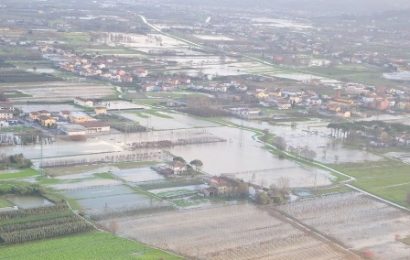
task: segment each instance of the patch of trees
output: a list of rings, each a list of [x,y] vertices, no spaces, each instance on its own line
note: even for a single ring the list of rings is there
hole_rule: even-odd
[[[284,177],[283,177],[279,179],[277,184],[272,184],[267,190],[259,191],[256,195],[255,199],[257,204],[263,205],[272,204],[270,203],[280,204],[288,200],[291,192],[290,187],[289,179]]]
[[[349,141],[366,138],[369,141],[379,142],[386,145],[398,145],[398,138],[404,135],[405,136],[410,134],[410,126],[399,123],[389,123],[381,121],[359,121],[357,122],[351,122],[331,123],[327,126],[331,131],[331,135],[336,138],[340,138]]]
[[[12,194],[23,195],[42,195],[44,192],[42,188],[37,184],[27,183],[11,182],[7,182],[9,183],[2,183],[0,186],[0,195]]]
[[[205,96],[201,97],[195,97],[188,97],[187,100],[187,107],[185,108],[181,108],[180,110],[187,113],[198,116],[207,117],[228,116],[229,116],[229,112],[223,110],[221,106],[217,104],[215,100],[213,100],[210,98]]]
[[[53,206],[28,209],[21,209],[14,211],[9,211],[0,213],[0,241],[7,244],[16,243],[21,243],[29,241],[65,235],[93,230],[93,226],[89,224],[77,215],[73,214],[65,203],[60,203]]]
[[[143,132],[147,131],[147,128],[137,123],[123,117],[115,115],[99,115],[95,117],[103,121],[108,123],[113,128],[122,132],[129,133],[139,132]]]
[[[21,169],[28,168],[32,166],[32,164],[31,160],[25,158],[23,154],[19,154],[7,156],[3,154],[1,154],[0,157],[0,168],[5,169],[12,167],[15,168]]]
[[[193,175],[197,174],[201,171],[203,164],[203,163],[201,160],[197,159],[192,160],[191,162],[187,163],[185,159],[179,156],[175,156],[174,158],[173,156],[173,163],[174,165],[179,163],[185,165],[185,170],[180,174],[187,175]]]

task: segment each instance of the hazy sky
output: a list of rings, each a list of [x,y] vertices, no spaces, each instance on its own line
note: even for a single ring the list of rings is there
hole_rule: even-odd
[[[267,7],[275,9],[288,9],[313,13],[318,14],[322,12],[339,14],[343,13],[352,14],[367,14],[393,10],[401,10],[410,9],[410,0],[170,0],[179,3],[193,3],[203,5],[219,5],[242,6]]]

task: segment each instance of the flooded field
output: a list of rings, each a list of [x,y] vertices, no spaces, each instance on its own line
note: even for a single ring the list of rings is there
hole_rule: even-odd
[[[272,125],[265,122],[238,120],[240,119],[229,119],[233,123],[263,130],[268,128],[272,134],[279,136],[285,139],[288,146],[301,147],[301,145],[306,146],[315,151],[317,155],[315,160],[325,163],[361,162],[366,161],[376,161],[382,158],[366,151],[351,149],[345,147],[330,136],[331,131],[327,128],[328,122],[320,120],[314,120],[297,122],[292,128],[291,123],[280,123]]]
[[[36,111],[45,110],[51,112],[60,112],[65,110],[67,111],[76,112],[83,111],[82,109],[73,105],[69,104],[17,104],[16,107],[25,113],[36,112]]]
[[[50,206],[54,205],[52,202],[42,197],[37,196],[33,196],[13,195],[8,195],[6,198],[8,201],[15,205],[19,208],[25,209],[41,207]]]
[[[23,93],[31,96],[31,100],[36,99],[55,101],[58,100],[71,100],[76,97],[80,96],[84,98],[100,98],[108,96],[115,94],[113,87],[108,85],[99,85],[84,83],[78,83],[76,84],[68,84],[63,87],[53,87],[55,86],[48,87],[44,86],[39,88],[30,88],[18,89]]]
[[[233,39],[229,37],[221,35],[208,35],[200,34],[202,35],[196,34],[194,36],[199,39],[209,41],[233,41]]]
[[[177,146],[169,149],[172,154],[181,156],[187,161],[198,159],[202,160],[204,164],[203,170],[212,175],[219,175],[223,174],[245,180],[255,184],[267,187],[272,184],[276,184],[282,178],[289,179],[290,187],[312,187],[332,184],[333,177],[326,171],[302,165],[286,159],[280,159],[265,149],[261,143],[256,141],[252,132],[230,127],[219,127],[214,123],[199,119],[184,114],[161,112],[161,116],[151,115],[146,119],[135,112],[120,112],[121,115],[139,122],[143,125],[162,131],[128,134],[110,134],[93,137],[84,142],[72,142],[60,140],[51,144],[44,145],[42,150],[40,145],[5,147],[4,152],[8,154],[23,153],[27,158],[34,159],[34,164],[38,165],[42,153],[44,165],[51,166],[57,166],[63,161],[81,160],[91,163],[98,158],[106,158],[124,153],[134,142],[149,141],[188,139],[203,136],[213,136],[225,139],[226,142]],[[320,152],[327,149],[326,142],[330,141],[325,134],[309,135],[309,140],[303,130],[305,126],[296,128],[295,132],[290,131],[290,126],[272,126],[272,132],[279,135],[283,134],[286,139],[295,135],[295,142],[315,145],[318,154],[318,158],[323,156]],[[114,168],[113,173],[126,180],[136,182],[142,179],[147,181],[160,178],[156,174],[141,171],[137,174],[130,171],[116,171]],[[352,157],[352,151],[345,151],[340,147],[338,160],[343,161],[352,158],[359,160],[363,152],[359,151],[356,156]],[[334,155],[329,152],[326,163],[335,161]],[[152,161],[160,161],[166,158],[162,155]],[[143,153],[151,153],[152,151],[145,149]],[[362,158],[371,158],[371,156]]]
[[[267,187],[272,184],[276,184],[280,178],[284,177],[290,180],[290,187],[310,187],[330,184],[332,177],[324,171],[313,168],[309,168],[288,160],[280,159],[263,148],[262,145],[252,138],[253,134],[251,132],[228,127],[214,127],[207,130],[214,135],[226,138],[229,141],[222,143],[194,145],[179,147],[175,147],[170,150],[173,154],[181,156],[188,161],[198,158],[204,162],[203,171],[213,175],[227,174],[258,185],[262,185]]]
[[[144,126],[148,128],[152,128],[155,130],[185,129],[187,128],[210,127],[216,126],[216,124],[206,121],[194,118],[185,114],[160,112],[159,115],[164,115],[162,116],[151,115],[141,116],[140,114],[129,112],[119,114],[124,117],[139,123]]]
[[[123,151],[123,147],[117,143],[101,139],[98,137],[93,138],[89,138],[86,142],[76,142],[60,140],[54,143],[46,144],[42,146],[38,144],[37,145],[17,146],[8,146],[2,148],[2,152],[9,155],[23,153],[25,157],[30,159],[34,159],[34,163],[38,162],[38,161],[42,155],[45,158],[57,158],[61,157],[83,155],[107,153],[114,152]]]
[[[122,46],[133,49],[150,54],[154,54],[161,53],[167,51],[175,52],[187,55],[197,55],[202,53],[191,50],[189,45],[182,41],[160,34],[146,34],[148,35],[129,33],[121,33],[107,32],[99,35],[99,42],[106,44],[110,46]]]
[[[156,59],[161,61],[163,60],[170,61],[174,61],[182,65],[190,65],[194,66],[201,65],[206,65],[215,64],[213,65],[230,62],[235,62],[238,60],[236,59],[227,57],[222,58],[221,56],[201,56],[197,55],[195,56],[166,56]]]
[[[66,191],[65,194],[67,197],[75,199],[86,213],[92,216],[96,216],[100,217],[105,215],[118,214],[122,212],[126,212],[138,210],[146,210],[170,206],[167,202],[161,201],[136,192],[130,188],[124,185],[111,185],[107,186],[89,188]]]
[[[383,76],[384,78],[392,80],[401,81],[410,81],[410,71],[400,71],[402,72],[388,73],[384,73]]]
[[[134,182],[134,183],[151,181],[164,179],[165,178],[161,175],[157,173],[149,167],[145,167],[141,168],[121,169],[114,169],[112,172],[114,175],[128,182]]]
[[[311,25],[291,20],[285,19],[264,18],[255,18],[251,19],[251,21],[254,25],[261,26],[268,26],[280,28],[299,29],[297,30],[306,29],[311,29],[312,27]]]
[[[175,72],[182,72],[190,76],[197,76],[200,72],[207,75],[215,76],[224,76],[245,75],[250,73],[247,69],[246,64],[248,63],[242,62],[235,62],[236,63],[206,65],[208,64],[198,66],[191,66],[194,68],[190,69],[177,69],[173,70],[172,68],[169,69],[168,73]]]
[[[119,100],[115,100],[107,102],[106,101],[107,110],[122,110],[139,109],[143,109],[148,108],[147,106],[137,105],[133,103],[127,101]]]
[[[85,189],[89,188],[89,189],[101,187],[106,187],[114,185],[120,185],[121,181],[110,179],[86,179],[76,182],[67,183],[50,185],[53,189],[67,191],[81,189]]]

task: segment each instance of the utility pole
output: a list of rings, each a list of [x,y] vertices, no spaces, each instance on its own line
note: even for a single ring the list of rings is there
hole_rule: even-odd
[[[39,167],[40,169],[40,173],[43,177],[44,176],[43,161],[43,135],[41,135],[40,138],[40,147],[41,145],[40,149],[41,147],[40,152],[40,163]]]

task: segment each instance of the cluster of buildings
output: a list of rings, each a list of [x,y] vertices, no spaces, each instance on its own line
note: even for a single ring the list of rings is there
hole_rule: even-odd
[[[35,111],[28,113],[26,117],[28,121],[37,123],[46,128],[56,128],[68,136],[83,136],[90,134],[110,132],[111,128],[109,122],[98,120],[84,112],[70,111],[65,110],[58,112],[51,112],[44,110],[39,111]],[[86,107],[93,107],[95,116],[107,114],[107,110],[105,106],[100,106],[100,101],[95,99],[85,99],[77,97],[73,103]]]
[[[10,125],[10,124],[14,124],[16,121],[15,114],[14,116],[15,110],[15,108],[12,103],[11,103],[7,101],[0,101],[0,127],[6,127]]]
[[[248,89],[248,87],[235,81],[231,81],[227,82],[207,82],[207,84],[191,84],[186,87],[186,89],[194,91],[197,91],[211,93],[226,93],[231,91],[236,92],[246,92]]]
[[[372,111],[382,111],[386,112],[405,111],[410,111],[410,96],[403,91],[395,89],[378,88],[355,83],[348,83],[336,90],[333,96],[319,94],[316,91],[310,90],[287,91],[279,88],[272,91],[265,89],[257,89],[254,94],[259,100],[261,105],[267,107],[276,107],[280,110],[287,110],[295,107],[302,108],[311,111],[316,111],[322,114],[333,115],[348,118],[354,116],[361,117],[365,117]]]
[[[191,80],[189,77],[177,76],[163,76],[159,77],[147,77],[140,79],[139,83],[143,91],[148,92],[173,91],[178,89],[182,89],[185,85],[191,84]]]
[[[118,57],[111,57],[103,56],[79,55],[71,51],[60,49],[47,45],[40,47],[40,50],[46,58],[49,58],[56,61],[61,69],[74,73],[81,76],[90,77],[96,77],[118,83],[132,83],[135,78],[148,76],[148,71],[141,66],[131,69],[125,68],[121,65]]]
[[[83,112],[71,112],[69,111],[51,112],[45,110],[41,110],[28,113],[27,118],[29,121],[38,123],[45,128],[57,128],[67,135],[70,136],[91,134],[105,132],[110,132],[110,125],[106,122],[100,121],[94,118]]]

